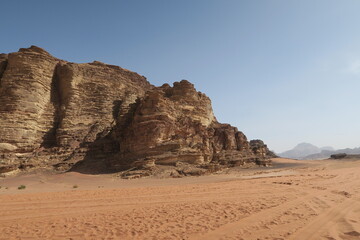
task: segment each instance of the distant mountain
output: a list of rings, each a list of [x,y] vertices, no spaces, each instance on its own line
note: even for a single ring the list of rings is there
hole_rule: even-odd
[[[324,150],[319,153],[309,155],[302,158],[302,159],[306,160],[310,160],[325,159],[330,158],[331,155],[341,153],[345,153],[349,155],[351,155],[360,154],[360,147],[351,149],[350,148],[334,150],[332,151]]]
[[[322,151],[320,148],[309,143],[300,143],[292,149],[281,153],[277,154],[278,156],[286,158],[301,159],[309,155],[320,153]],[[328,148],[330,147],[325,147]]]
[[[309,155],[301,158],[301,160],[318,160],[325,159],[329,158],[332,154],[336,153],[336,151],[332,151],[324,150],[319,153],[313,154],[311,154]]]
[[[360,147],[351,149],[352,148],[340,149],[337,150],[330,146],[320,147],[320,148],[316,146],[309,143],[300,143],[292,149],[281,153],[276,154],[281,157],[288,158],[304,160],[310,160],[325,159],[329,158],[333,154],[341,153],[352,154],[352,155],[356,154],[360,154]]]

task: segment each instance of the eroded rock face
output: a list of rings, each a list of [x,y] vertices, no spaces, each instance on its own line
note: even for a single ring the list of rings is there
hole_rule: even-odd
[[[255,140],[251,140],[249,144],[250,144],[250,147],[255,154],[264,157],[270,157],[274,158],[278,157],[275,153],[269,150],[267,146],[262,140],[256,139]]]
[[[193,85],[185,80],[180,82],[175,82],[173,88],[166,84],[150,91],[134,105],[130,115],[128,117],[128,124],[119,129],[117,137],[120,147],[119,157],[112,160],[111,165],[123,169],[144,164],[175,165],[178,161],[198,165],[206,165],[212,163],[227,165],[243,165],[250,162],[256,162],[261,165],[263,160],[268,158],[266,145],[262,143],[261,147],[251,147],[245,135],[230,125],[218,123],[213,113],[210,99],[205,95],[196,91]]]
[[[96,140],[97,134],[111,130],[119,114],[126,114],[128,105],[134,102],[139,97],[143,96],[146,90],[151,87],[144,77],[119,67],[108,65],[98,62],[88,64],[60,63],[57,67],[56,76],[58,84],[58,92],[60,104],[58,126],[56,134],[56,138],[58,146],[78,146],[91,143]]]
[[[3,60],[0,65],[1,72],[0,89],[0,153],[4,153],[8,155],[2,158],[8,161],[12,161],[15,165],[18,157],[10,155],[16,154],[20,157],[24,156],[35,148],[39,148],[48,130],[52,128],[54,115],[54,106],[51,96],[52,95],[51,88],[54,74],[54,70],[58,60],[40,48],[34,47],[27,49],[22,49],[18,52],[9,54],[4,62]]]
[[[56,59],[44,50],[33,46],[27,49],[22,49],[18,52],[0,56],[0,103],[0,160],[3,165],[16,165],[20,166],[47,165],[73,156],[74,151],[81,152],[83,158],[87,150],[87,145],[95,141],[97,134],[109,131],[115,125],[118,114],[126,114],[127,106],[143,95],[145,91],[152,88],[143,76],[116,66],[107,65],[99,62],[84,64],[76,64]]]
[[[75,163],[74,169],[87,169],[91,172],[117,171],[129,169],[150,169],[160,165],[178,166],[178,172],[188,173],[190,166],[196,166],[196,172],[200,173],[207,169],[215,169],[214,164],[230,166],[252,163],[264,164],[269,155],[267,147],[262,141],[248,142],[245,135],[230,125],[218,123],[213,113],[210,99],[204,94],[196,91],[193,84],[185,80],[174,83],[173,87],[167,84],[160,87],[154,87],[138,74],[119,67],[98,62],[83,64],[70,63],[54,57],[41,48],[33,46],[15,53],[0,54],[0,168],[2,172],[20,169],[25,170],[30,168],[45,167],[68,171]]]

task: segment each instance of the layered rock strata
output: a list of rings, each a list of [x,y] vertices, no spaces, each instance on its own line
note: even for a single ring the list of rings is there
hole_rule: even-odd
[[[205,168],[215,164],[228,166],[241,165],[248,163],[268,164],[269,151],[262,141],[248,142],[245,135],[230,125],[218,123],[213,113],[210,99],[204,94],[196,91],[193,85],[187,81],[175,82],[173,86],[166,84],[160,87],[153,87],[143,76],[119,67],[98,62],[79,64],[68,62],[55,58],[41,48],[33,46],[15,53],[0,54],[0,173],[20,169],[44,167],[67,171],[75,164],[74,169],[86,169],[100,172],[133,169],[151,168],[160,165],[178,166],[182,163]]]
[[[214,163],[236,165],[242,165],[249,162],[257,162],[259,163],[267,157],[267,149],[265,144],[257,147],[251,146],[244,134],[228,124],[222,124],[218,123],[213,113],[210,99],[204,94],[196,91],[193,85],[184,79],[182,82],[175,82],[173,88],[166,84],[149,92],[133,106],[131,116],[129,116],[127,125],[120,128],[117,137],[119,140],[120,150],[119,157],[110,165],[127,168],[132,165],[150,164],[174,165],[177,161],[200,165]]]

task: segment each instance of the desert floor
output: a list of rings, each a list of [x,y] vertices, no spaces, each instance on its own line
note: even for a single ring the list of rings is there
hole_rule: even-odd
[[[345,160],[299,161],[283,159],[274,159],[274,167],[250,169],[240,171],[232,170],[227,174],[221,174],[199,177],[189,177],[178,179],[144,179],[128,180],[118,179],[110,175],[95,176],[72,173],[54,175],[42,173],[0,179],[0,239],[141,239],[277,239],[328,239],[360,239],[360,160]],[[27,187],[22,190],[16,189],[21,184]]]

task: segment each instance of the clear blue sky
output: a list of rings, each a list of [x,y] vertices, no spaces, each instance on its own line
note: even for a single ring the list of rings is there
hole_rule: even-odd
[[[0,52],[12,52],[31,45],[43,47],[56,57],[75,62],[89,62],[96,60],[121,66],[146,76],[151,83],[155,85],[187,79],[194,83],[197,89],[207,94],[212,100],[214,110],[218,120],[236,126],[247,135],[249,139],[259,138],[264,140],[270,148],[278,152],[291,148],[299,142],[309,142],[319,146],[329,145],[339,148],[360,146],[360,1],[356,0],[194,0],[137,0],[99,1],[64,0],[60,1],[44,0],[21,1],[13,0],[0,2]]]

